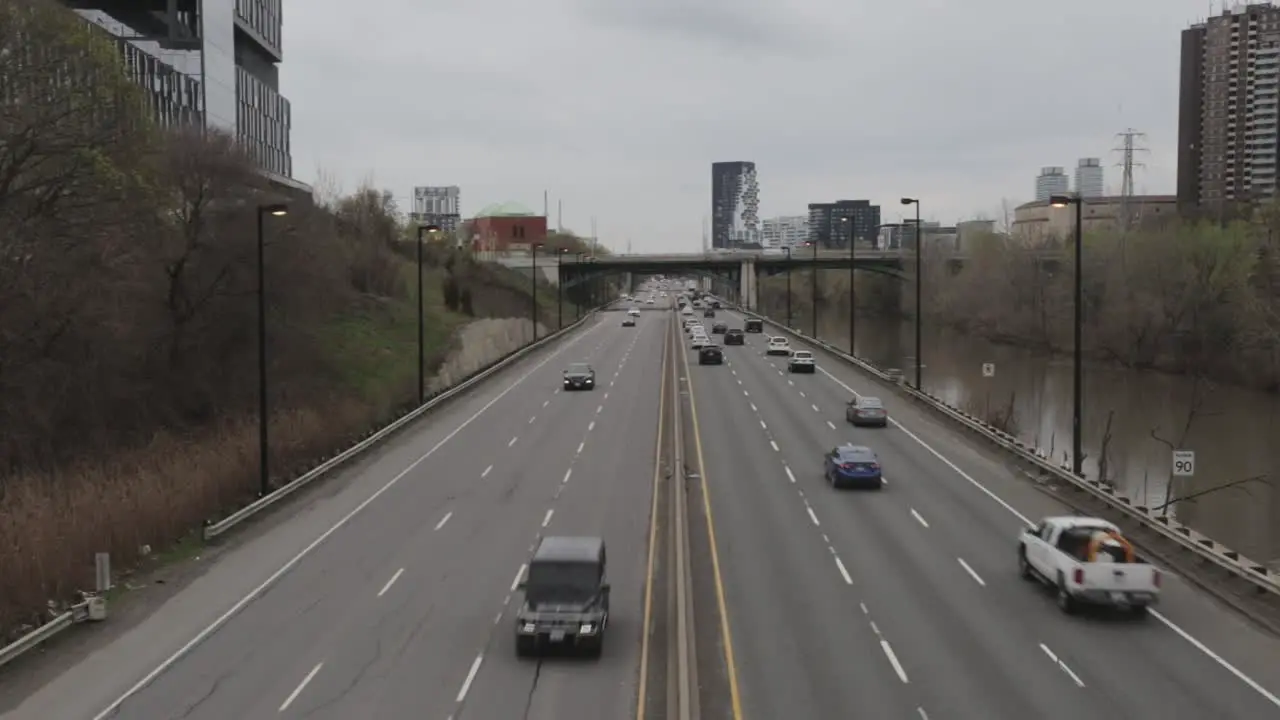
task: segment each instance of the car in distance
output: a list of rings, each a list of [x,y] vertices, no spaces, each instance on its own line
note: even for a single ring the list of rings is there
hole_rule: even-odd
[[[816,367],[815,360],[812,351],[796,350],[792,354],[788,362],[788,370],[792,373],[816,373]]]
[[[689,307],[688,305],[681,305],[681,315],[685,317],[690,317],[693,315],[693,311]]]
[[[623,328],[624,327],[636,327],[636,318],[629,316],[624,318],[621,324]]]
[[[631,316],[638,317],[641,311],[636,307],[631,307],[628,311],[628,315]]]
[[[703,325],[698,321],[693,321],[686,324],[685,328],[686,334],[695,334],[699,332],[705,332]]]
[[[763,321],[755,318],[750,318],[745,321],[744,330],[747,333],[763,333]]]
[[[716,311],[709,307],[703,311],[703,318],[712,318],[716,317]]]
[[[724,343],[726,345],[745,345],[745,335],[741,329],[730,329],[725,332]]]
[[[887,427],[888,422],[887,412],[879,398],[864,396],[859,396],[849,401],[846,407],[846,421],[855,426]]]
[[[707,335],[702,333],[692,335],[691,346],[693,349],[698,350],[708,345],[712,344]]]
[[[791,350],[788,340],[784,337],[770,337],[766,350],[766,355],[772,356],[779,355],[785,355],[790,356]]]
[[[825,455],[825,479],[836,489],[851,487],[878,489],[883,488],[883,479],[880,463],[875,453],[868,447],[851,444],[846,444],[834,448]]]
[[[573,363],[568,366],[563,374],[563,390],[595,390],[595,371],[588,363]]]
[[[727,324],[723,322],[718,322],[713,324],[711,332],[714,334],[726,334],[728,330]]]
[[[718,365],[723,364],[723,356],[722,349],[714,343],[709,341],[700,348],[698,361],[700,365],[707,365],[711,364]]]
[[[529,562],[525,578],[516,588],[525,595],[515,619],[515,636],[516,654],[524,658],[548,647],[581,648],[597,658],[602,653],[606,629],[609,622],[610,586],[606,579],[606,551],[604,541],[597,537],[548,536],[542,539]]]
[[[1021,576],[1028,580],[1038,580],[1055,590],[1059,608],[1066,613],[1072,613],[1082,604],[1110,606],[1144,616],[1150,606],[1158,603],[1161,585],[1161,572],[1137,557],[1131,544],[1121,534],[1117,526],[1102,519],[1082,516],[1045,517],[1036,527],[1025,529],[1019,538],[1018,563]]]

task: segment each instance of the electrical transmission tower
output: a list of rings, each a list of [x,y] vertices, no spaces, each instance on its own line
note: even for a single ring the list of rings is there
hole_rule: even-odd
[[[1122,227],[1127,230],[1134,217],[1131,205],[1135,193],[1134,184],[1134,167],[1145,167],[1145,164],[1135,160],[1135,154],[1148,152],[1147,148],[1139,146],[1139,142],[1146,138],[1146,134],[1129,128],[1116,135],[1121,141],[1121,145],[1112,151],[1121,153],[1121,161],[1116,164],[1122,168],[1121,203],[1121,217]]]

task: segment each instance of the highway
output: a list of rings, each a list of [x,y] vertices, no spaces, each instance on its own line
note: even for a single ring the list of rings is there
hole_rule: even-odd
[[[221,720],[240,718],[507,720],[619,719],[634,715],[657,430],[662,347],[670,313],[645,313],[637,328],[620,327],[622,313],[602,313],[594,326],[526,362],[403,436],[351,473],[346,489],[255,540],[211,571],[246,588],[238,610],[214,630],[200,634],[231,606],[230,598],[184,615],[168,605],[149,622],[169,625],[143,628],[72,670],[6,717]],[[603,658],[597,662],[517,660],[513,641],[514,583],[541,534],[593,534],[607,540],[613,596],[612,620]],[[560,373],[569,362],[591,362],[600,386],[593,392],[560,392]],[[260,593],[252,590],[276,565],[253,562],[255,556],[289,558],[297,561]],[[205,602],[198,594],[178,597],[193,607]],[[330,527],[311,517],[341,518]]]
[[[1018,578],[1015,562],[1015,537],[1028,518],[1067,512],[910,405],[878,391],[896,422],[885,429],[854,429],[843,421],[844,404],[863,383],[855,372],[814,347],[820,369],[813,376],[786,373],[786,358],[763,355],[767,334],[747,336],[747,345],[725,347],[726,366],[692,366],[690,386],[693,390],[732,635],[733,665],[747,718],[1064,718],[1280,718],[1280,644],[1173,578],[1167,580],[1161,610],[1142,622],[1093,614],[1064,616],[1049,594]],[[823,453],[849,441],[873,447],[880,457],[888,484],[882,492],[832,491],[823,479]],[[718,318],[740,328],[743,317],[723,310]]]

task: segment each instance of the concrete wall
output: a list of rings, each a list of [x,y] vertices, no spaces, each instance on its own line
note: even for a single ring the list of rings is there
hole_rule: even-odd
[[[500,255],[494,254],[493,261],[528,275],[532,273],[533,265],[531,257],[527,255]],[[543,275],[546,280],[552,284],[558,284],[558,276],[555,259],[539,257],[537,264],[538,269]]]
[[[457,331],[455,349],[442,365],[434,378],[428,383],[428,391],[435,391],[459,381],[468,375],[533,341],[533,326],[530,320],[517,318],[490,318],[476,320],[465,325]],[[539,325],[538,338],[546,336],[551,331]]]

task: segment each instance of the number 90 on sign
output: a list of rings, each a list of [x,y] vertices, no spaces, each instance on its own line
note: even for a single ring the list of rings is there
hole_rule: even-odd
[[[1188,450],[1175,450],[1172,455],[1172,467],[1174,476],[1193,476],[1195,473],[1195,452]]]

